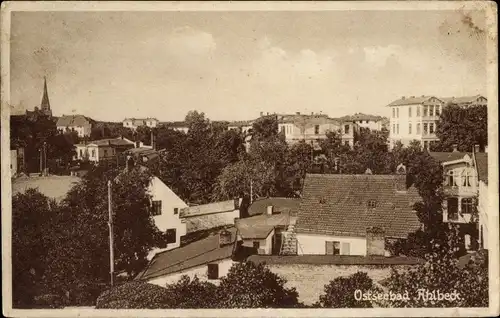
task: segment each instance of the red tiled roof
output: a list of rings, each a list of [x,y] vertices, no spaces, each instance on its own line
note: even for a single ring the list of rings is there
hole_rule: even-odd
[[[146,269],[135,278],[139,280],[148,280],[157,277],[167,275],[220,260],[232,257],[236,239],[236,228],[227,229],[232,233],[232,243],[221,247],[219,244],[219,234],[213,235],[203,239],[178,248],[156,254],[150,262]]]
[[[298,211],[299,206],[300,202],[300,199],[293,198],[277,197],[272,197],[268,198],[263,198],[255,200],[249,207],[248,212],[249,216],[266,214],[268,206],[273,206],[273,210],[276,212],[281,212],[285,211],[294,213]]]
[[[479,180],[488,183],[488,154],[486,153],[475,153],[476,163],[476,167],[478,175]]]
[[[406,237],[408,233],[412,232],[421,226],[413,207],[414,203],[422,200],[414,187],[410,187],[406,192],[396,192],[395,181],[405,176],[389,175],[324,175],[308,174],[304,180],[303,197],[299,209],[298,218],[296,228],[297,232],[335,235],[358,236],[365,237],[367,228],[374,226],[383,228],[387,237]],[[368,205],[368,200],[374,200],[377,208],[369,209]]]

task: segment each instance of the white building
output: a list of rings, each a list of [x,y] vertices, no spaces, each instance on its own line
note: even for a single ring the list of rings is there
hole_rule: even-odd
[[[152,128],[154,128],[158,126],[159,122],[159,120],[155,118],[127,118],[123,120],[123,127],[129,128],[134,130],[141,126],[146,126]]]
[[[242,199],[236,199],[234,200],[230,200],[205,204],[202,205],[192,206],[181,209],[180,213],[180,217],[186,225],[186,229],[187,233],[214,228],[227,225],[235,225],[235,219],[240,218],[240,207]]]
[[[382,128],[388,129],[388,127],[385,127],[387,118],[380,116],[371,115],[369,114],[357,113],[353,115],[345,116],[338,118],[343,122],[351,122],[362,128],[367,128],[371,130],[382,130]]]
[[[92,127],[93,120],[89,118],[82,115],[70,115],[68,116],[64,115],[58,119],[56,124],[57,130],[63,133],[69,131],[76,131],[80,137],[90,136]]]
[[[141,280],[164,287],[167,284],[176,283],[184,274],[193,279],[196,275],[201,281],[208,281],[218,284],[221,277],[226,276],[235,261],[233,260],[237,245],[236,231],[235,227],[205,238],[175,249],[156,254],[150,262],[144,271],[137,276],[135,280]]]
[[[76,155],[74,156],[74,160],[88,161],[97,163],[106,160],[112,160],[116,159],[116,156],[122,153],[127,150],[135,147],[135,143],[125,138],[114,138],[110,139],[104,139],[92,141],[86,144],[76,144],[75,147]]]
[[[384,246],[387,240],[406,238],[408,234],[420,228],[420,223],[413,207],[414,203],[422,201],[415,187],[406,188],[405,167],[399,166],[399,175],[374,175],[370,174],[356,175],[322,175],[308,174],[305,179],[302,200],[299,209],[296,227],[297,255],[389,255]]]

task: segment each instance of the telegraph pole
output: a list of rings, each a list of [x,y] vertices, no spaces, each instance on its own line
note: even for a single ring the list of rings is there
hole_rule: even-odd
[[[46,142],[44,142],[43,151],[44,149],[44,175],[47,176],[47,157]]]
[[[250,203],[254,202],[253,201],[253,179],[251,179],[250,182]]]
[[[109,229],[109,233],[110,255],[110,278],[111,286],[115,285],[114,284],[114,257],[113,236],[113,226],[112,205],[112,187],[111,180],[108,180],[108,203],[109,223],[108,221]]]

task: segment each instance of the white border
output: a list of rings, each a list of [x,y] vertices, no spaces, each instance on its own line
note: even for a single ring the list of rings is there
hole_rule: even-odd
[[[490,286],[489,290],[490,308],[413,308],[403,309],[399,308],[365,309],[275,309],[187,310],[105,310],[83,309],[39,310],[17,310],[11,308],[11,284],[2,283],[2,291],[3,315],[13,317],[115,317],[248,317],[324,317],[339,316],[362,317],[396,317],[401,316],[422,317],[433,316],[437,317],[458,316],[474,317],[479,316],[496,316],[500,313],[499,302],[499,282],[498,183],[498,97],[498,86],[497,7],[495,2],[481,1],[412,1],[391,2],[373,1],[345,2],[261,2],[255,1],[237,2],[96,2],[52,1],[54,2],[2,2],[1,7],[1,124],[2,201],[2,282],[11,282],[11,253],[10,249],[11,231],[11,213],[3,213],[11,210],[10,156],[9,152],[10,80],[10,19],[12,11],[307,11],[344,10],[370,10],[374,11],[393,10],[485,10],[487,14],[488,29],[486,30],[489,37],[488,46],[488,111],[489,193],[490,221],[493,226],[489,233]]]

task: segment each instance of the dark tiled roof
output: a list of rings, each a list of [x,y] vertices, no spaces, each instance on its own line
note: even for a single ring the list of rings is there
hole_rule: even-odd
[[[446,103],[452,103],[460,105],[461,104],[466,104],[473,103],[477,102],[479,98],[484,97],[480,95],[477,95],[473,96],[469,96],[455,97],[451,97],[439,98]]]
[[[176,248],[171,250],[156,254],[150,262],[146,269],[136,277],[136,279],[147,280],[157,277],[167,275],[220,260],[232,257],[236,239],[236,228],[227,229],[232,233],[232,243],[221,247],[219,244],[219,235],[217,234],[189,244],[183,247]]]
[[[441,163],[463,159],[465,155],[467,155],[471,156],[471,154],[466,152],[429,152],[430,155],[437,161]]]
[[[304,180],[303,197],[299,209],[298,218],[296,227],[297,232],[335,235],[358,236],[365,237],[367,227],[374,226],[384,228],[386,237],[406,237],[408,233],[413,232],[421,226],[412,205],[421,200],[416,189],[412,186],[405,192],[396,192],[395,182],[406,176],[386,175],[324,175],[308,174]],[[368,200],[375,200],[376,208],[368,209]]]
[[[422,96],[418,97],[409,97],[401,98],[390,103],[388,106],[400,106],[414,104],[420,104],[424,103],[434,96]]]
[[[82,115],[71,115],[69,116],[63,116],[59,118],[56,125],[59,127],[78,126],[83,126],[88,125],[92,123],[92,120]]]
[[[268,206],[273,206],[273,210],[276,212],[290,212],[294,213],[298,211],[299,206],[300,202],[300,199],[293,198],[275,197],[268,198],[263,198],[255,200],[249,207],[248,212],[250,216],[257,215],[266,214]]]
[[[205,215],[209,214],[227,212],[236,210],[235,200],[227,200],[229,201],[224,201],[194,206],[189,207],[181,209],[180,213],[180,217],[187,217]]]
[[[314,255],[280,256],[256,255],[252,255],[246,259],[257,264],[261,263],[285,265],[300,264],[323,265],[414,265],[423,264],[425,261],[419,258],[395,256],[391,257],[379,256],[369,255],[371,256],[341,255]]]
[[[476,163],[476,167],[478,175],[479,180],[488,183],[488,154],[486,153],[475,153]]]
[[[148,121],[152,121],[159,122],[158,119],[154,118],[126,118],[122,121],[125,122],[132,122],[133,125],[136,126],[146,125],[147,120]]]
[[[111,139],[104,139],[91,141],[88,143],[92,144],[96,144],[98,146],[109,146],[107,145],[116,146],[134,146],[134,143],[130,141],[124,139],[118,138],[113,138]]]
[[[288,226],[290,222],[291,217],[289,213],[283,212],[284,213],[269,215],[263,214],[254,216],[247,218],[240,219],[236,222],[236,226],[240,235],[242,239],[265,239],[273,229],[277,226]]]
[[[373,115],[360,113],[355,113],[357,114],[344,116],[339,118],[342,121],[353,121],[362,120],[377,121],[385,119],[383,118],[385,117]]]

